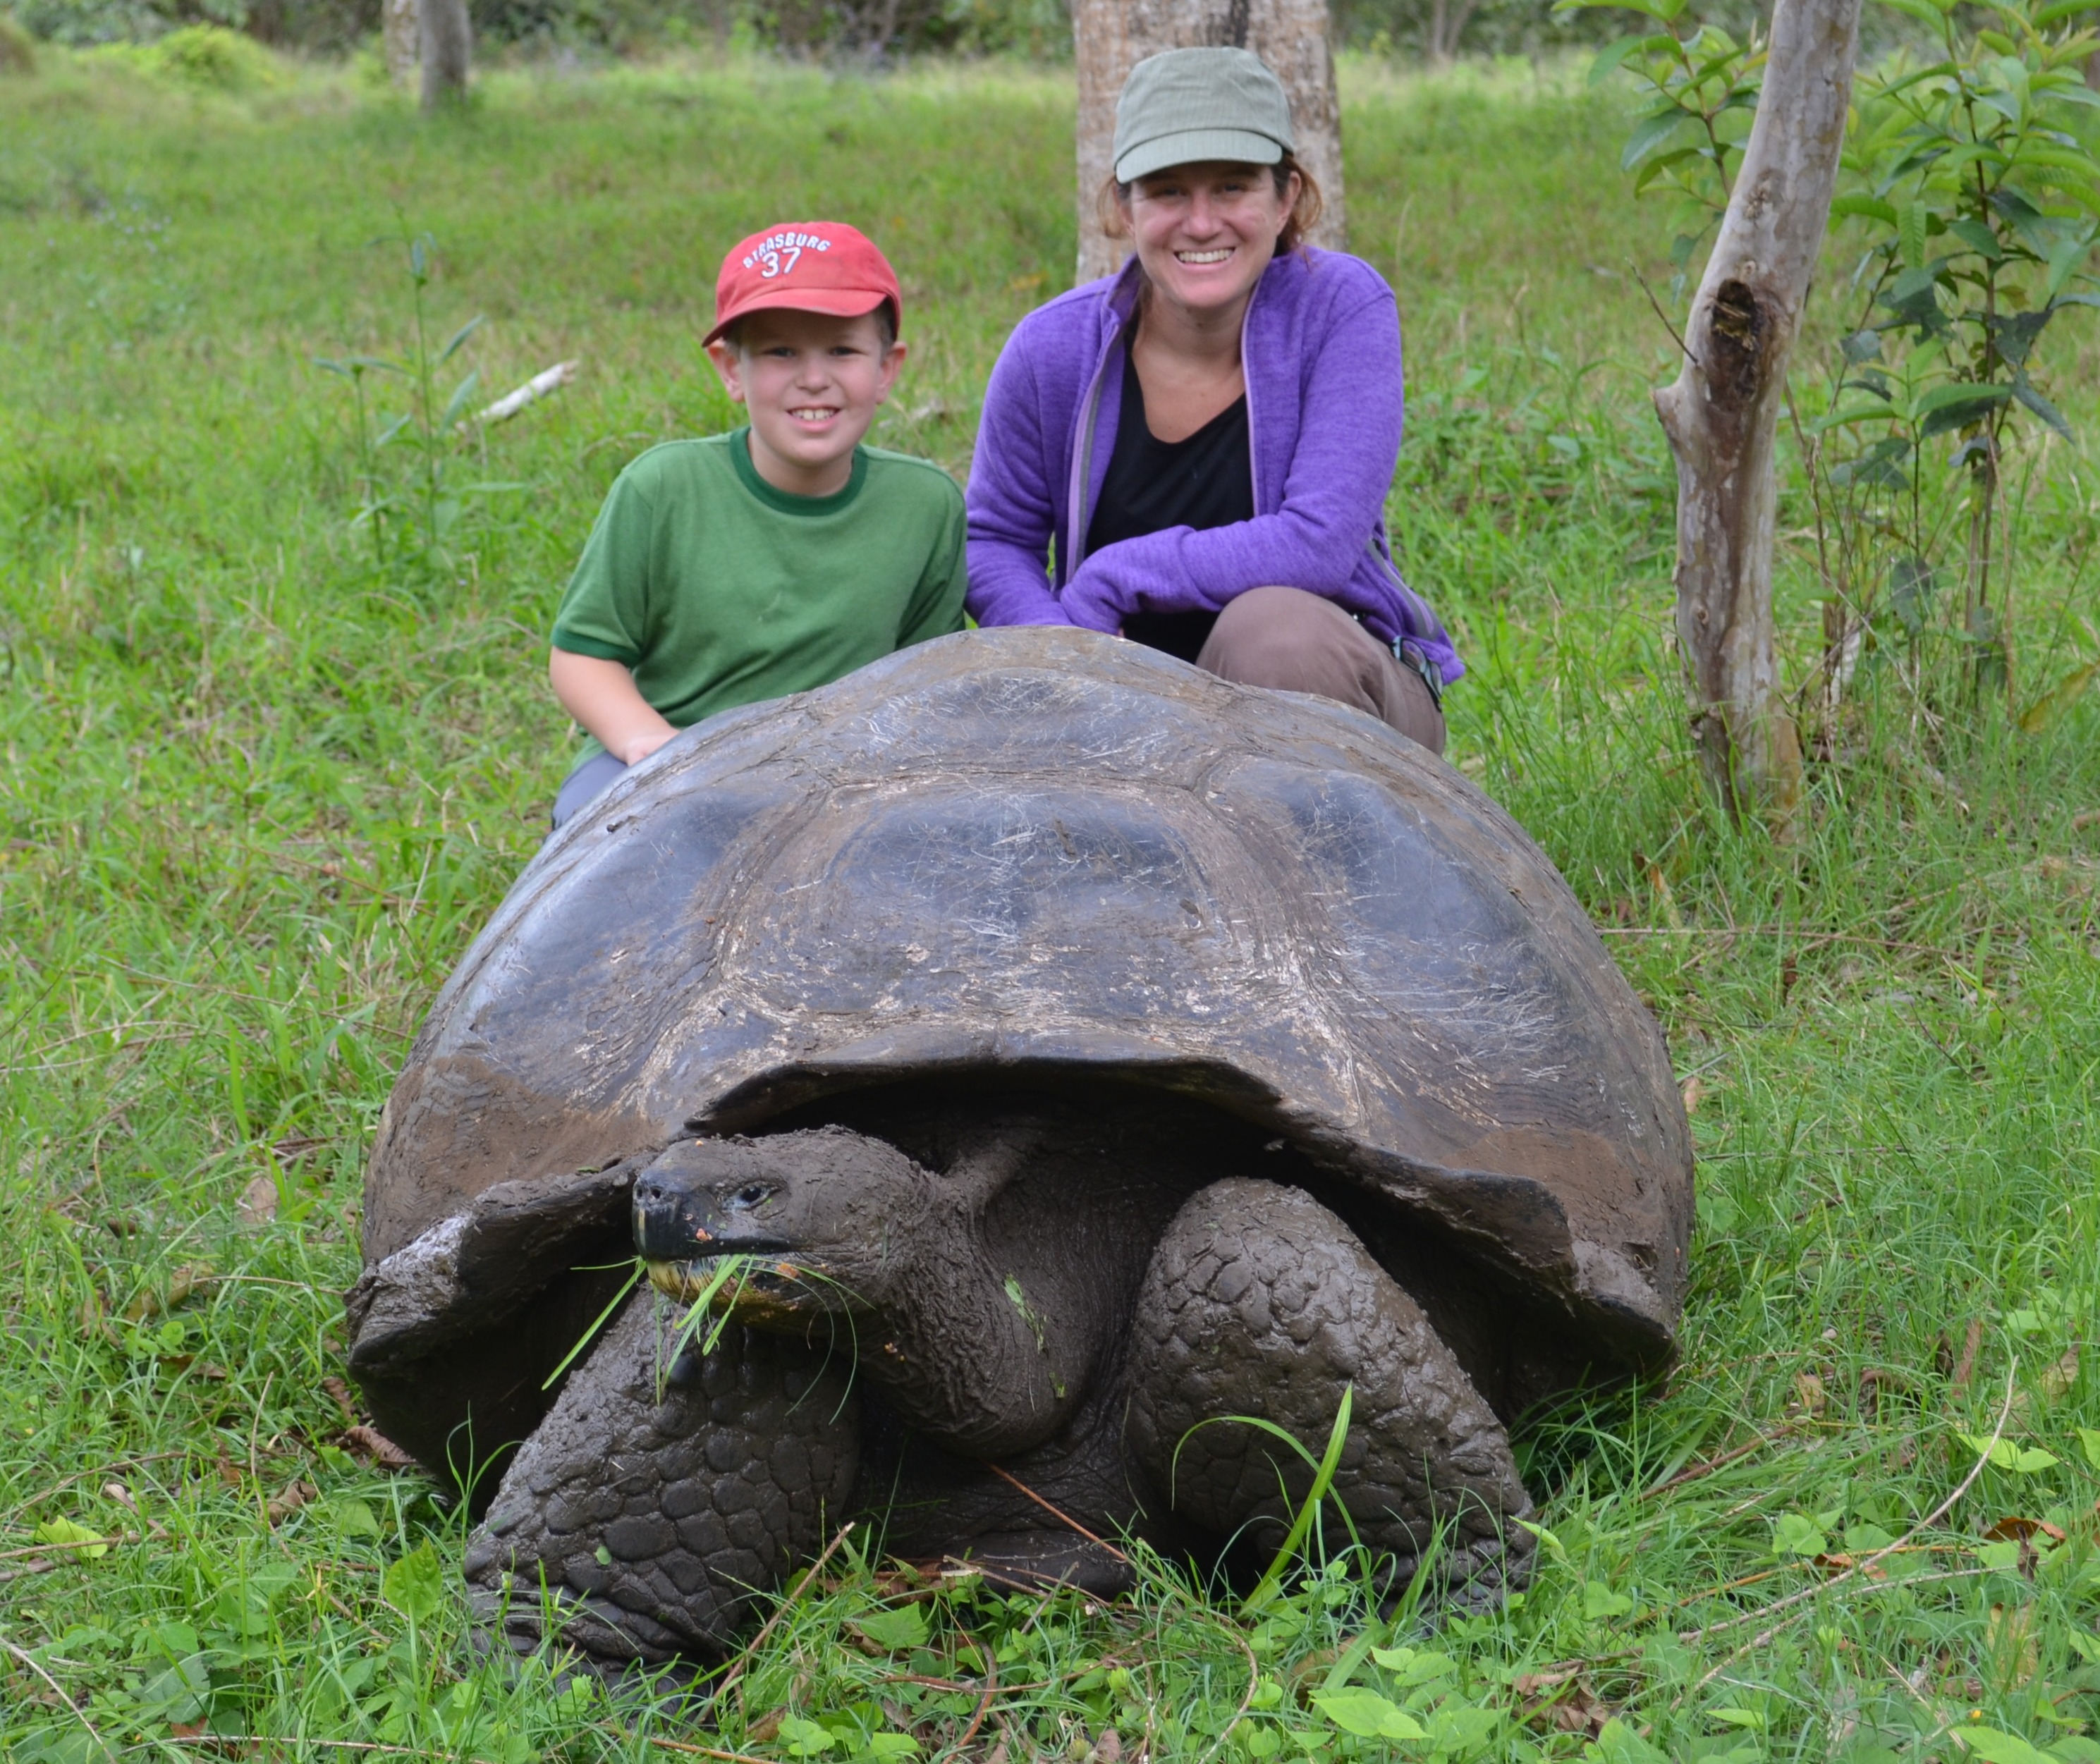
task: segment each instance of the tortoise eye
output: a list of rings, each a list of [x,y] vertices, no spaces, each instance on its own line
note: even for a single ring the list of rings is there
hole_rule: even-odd
[[[733,1203],[740,1207],[748,1208],[755,1207],[770,1197],[772,1190],[765,1185],[752,1183],[738,1191],[733,1197]]]

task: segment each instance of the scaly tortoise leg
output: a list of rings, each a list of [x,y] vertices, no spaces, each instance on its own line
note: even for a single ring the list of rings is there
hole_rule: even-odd
[[[731,1325],[712,1354],[682,1356],[659,1392],[660,1358],[674,1320],[646,1290],[635,1297],[568,1381],[553,1410],[518,1452],[465,1554],[465,1572],[477,1624],[527,1654],[550,1638],[575,1647],[600,1670],[726,1652],[755,1597],[777,1588],[795,1560],[814,1555],[847,1503],[858,1463],[859,1403],[849,1389],[850,1358]],[[553,1611],[556,1635],[543,1635],[543,1615]]]
[[[1368,1546],[1393,1556],[1402,1579],[1414,1572],[1439,1521],[1445,1527],[1445,1552],[1433,1571],[1452,1599],[1484,1604],[1528,1577],[1532,1537],[1513,1523],[1532,1510],[1502,1425],[1421,1311],[1337,1216],[1301,1191],[1263,1181],[1232,1178],[1199,1191],[1178,1212],[1156,1250],[1141,1293],[1133,1330],[1130,1431],[1140,1460],[1183,1515],[1222,1534],[1248,1527],[1257,1546],[1273,1550],[1312,1481],[1304,1462],[1260,1430],[1213,1419],[1240,1413],[1268,1419],[1319,1455],[1330,1432],[1343,1386],[1353,1385],[1352,1425],[1332,1487]]]

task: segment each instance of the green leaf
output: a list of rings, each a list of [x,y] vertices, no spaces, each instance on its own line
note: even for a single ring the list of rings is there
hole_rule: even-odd
[[[108,1543],[95,1541],[104,1534],[60,1516],[37,1525],[32,1536],[38,1543],[56,1546],[78,1546],[68,1554],[93,1561],[109,1554]]]
[[[2080,699],[2100,668],[2100,662],[2089,662],[2075,669],[2018,719],[2021,732],[2032,735],[2045,733]],[[2100,1435],[2089,1429],[2079,1430],[2088,1459],[2094,1459],[2096,1441],[2100,1443]]]
[[[1640,1735],[1638,1731],[1621,1718],[1615,1717],[1605,1723],[1592,1747],[1585,1753],[1586,1759],[1594,1757],[1599,1764],[1669,1764],[1664,1754]]]
[[[1631,133],[1621,156],[1621,170],[1632,171],[1682,127],[1693,120],[1689,112],[1674,105],[1640,119]]]
[[[1380,1668],[1394,1675],[1401,1685],[1411,1687],[1456,1671],[1456,1662],[1445,1655],[1410,1647],[1388,1648],[1374,1647],[1370,1652],[1372,1659]]]
[[[804,1757],[817,1756],[839,1744],[838,1736],[818,1722],[791,1714],[783,1718],[777,1732],[792,1756]]]
[[[864,1744],[867,1754],[878,1760],[886,1761],[909,1757],[919,1750],[918,1740],[907,1733],[882,1732],[870,1735]]]
[[[2019,1475],[2031,1475],[2056,1466],[2062,1461],[2054,1454],[2040,1448],[2023,1448],[2003,1436],[1993,1440],[1985,1436],[1960,1433],[1957,1435],[1974,1451],[1985,1457],[1991,1466]]]
[[[382,1536],[381,1527],[371,1506],[362,1499],[346,1496],[335,1498],[329,1503],[329,1510],[338,1533],[344,1537],[368,1537],[376,1538]]]
[[[1924,202],[1914,201],[1905,205],[1899,213],[1897,220],[1899,246],[1904,262],[1915,271],[1924,267],[1929,210]]]
[[[1776,1555],[1811,1556],[1827,1553],[1829,1546],[1825,1536],[1812,1519],[1797,1512],[1782,1515],[1775,1525],[1774,1549]]]
[[[1313,1693],[1312,1704],[1335,1726],[1358,1737],[1413,1740],[1425,1738],[1425,1731],[1409,1715],[1386,1697],[1365,1689],[1354,1687]]]
[[[479,369],[470,373],[453,390],[437,426],[441,430],[449,429],[457,420],[480,385]]]
[[[1964,218],[1952,220],[1947,223],[1946,231],[1961,240],[1973,250],[1990,262],[2000,261],[2003,255],[2002,248],[1996,235],[1988,226],[1981,222]]]
[[[2046,257],[2048,271],[2042,292],[2045,302],[2053,302],[2074,275],[2081,269],[2091,248],[2091,239],[2082,232],[2059,243]]]
[[[877,1646],[893,1651],[914,1649],[925,1646],[930,1636],[928,1624],[920,1607],[915,1603],[871,1613],[853,1620],[853,1626]]]
[[[1928,437],[1963,429],[1983,421],[1992,409],[2010,399],[2011,391],[2008,386],[1978,386],[1969,383],[1936,387],[1913,407],[1913,414],[1921,417],[1921,433]]]
[[[2081,1427],[2077,1429],[2083,1449],[2089,1464],[2096,1469],[2100,1469],[2100,1431]]]
[[[1626,1616],[1633,1611],[1635,1602],[1631,1597],[1615,1591],[1605,1583],[1591,1581],[1586,1583],[1584,1595],[1584,1615],[1586,1621],[1597,1621]]]
[[[1280,1549],[1245,1603],[1247,1611],[1258,1611],[1277,1594],[1284,1572],[1298,1552],[1330,1490],[1347,1438],[1353,1404],[1353,1383],[1345,1384],[1325,1452],[1314,1466],[1313,1481]],[[1308,1464],[1315,1463],[1309,1451],[1286,1431],[1263,1418],[1236,1416],[1211,1418],[1237,1421],[1260,1429],[1286,1443]],[[1342,1517],[1349,1519],[1345,1507]]]
[[[2011,390],[2014,399],[2035,415],[2067,442],[2075,439],[2071,428],[2059,410],[2025,378],[2023,374],[2013,381]]]
[[[1890,227],[1898,226],[1898,213],[1895,207],[1887,201],[1870,196],[1853,194],[1838,196],[1833,202],[1831,211],[1833,216],[1860,216],[1876,219]]]
[[[450,359],[476,330],[485,323],[485,315],[477,315],[455,333],[444,346],[438,358],[438,364],[441,364]]]
[[[1530,1534],[1554,1557],[1563,1560],[1566,1560],[1566,1550],[1561,1541],[1551,1531],[1542,1525],[1520,1519],[1516,1522],[1519,1526]],[[2096,1459],[2096,1465],[2100,1465],[2100,1459]]]
[[[1732,1706],[1714,1709],[1707,1712],[1711,1718],[1729,1726],[1751,1730],[1762,1730],[1765,1725],[1764,1717],[1754,1711]]]
[[[427,1540],[413,1550],[398,1559],[384,1571],[380,1588],[382,1599],[414,1623],[422,1624],[439,1610],[443,1598],[443,1571],[435,1547]]]
[[[1587,84],[1593,88],[1601,84],[1614,73],[1629,56],[1642,50],[1651,39],[1647,34],[1621,37],[1607,46],[1594,60],[1589,73]]]
[[[2054,1764],[2049,1757],[2023,1738],[1988,1727],[1965,1727],[1953,1728],[1950,1736],[1965,1744],[1970,1752],[1986,1764]]]

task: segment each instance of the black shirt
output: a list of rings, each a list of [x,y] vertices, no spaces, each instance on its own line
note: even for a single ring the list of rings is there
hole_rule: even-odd
[[[1088,530],[1087,547],[1089,554],[1118,541],[1177,527],[1207,530],[1252,519],[1255,514],[1246,396],[1243,394],[1224,411],[1180,442],[1161,442],[1152,434],[1146,422],[1143,392],[1129,348],[1126,343],[1118,430],[1106,476]],[[1134,613],[1123,621],[1126,637],[1193,662],[1210,634],[1216,614],[1201,611],[1175,614]]]

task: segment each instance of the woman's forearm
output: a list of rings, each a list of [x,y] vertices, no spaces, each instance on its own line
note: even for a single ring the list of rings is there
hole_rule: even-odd
[[[549,676],[556,696],[566,711],[622,763],[632,765],[656,750],[676,734],[674,727],[642,698],[629,668],[617,662],[554,648],[550,652]]]
[[[1043,558],[1021,547],[973,536],[968,548],[968,584],[965,603],[971,617],[982,626],[1070,624],[1071,620],[1051,588]]]

